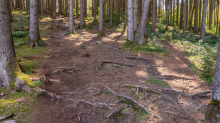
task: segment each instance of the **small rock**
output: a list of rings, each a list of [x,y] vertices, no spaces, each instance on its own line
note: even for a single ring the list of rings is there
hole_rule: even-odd
[[[96,44],[100,45],[102,43],[100,41],[96,41]]]
[[[0,93],[0,96],[4,96],[4,93]]]
[[[30,89],[28,85],[26,85],[23,79],[18,79],[20,78],[16,79],[15,84],[15,91],[18,92],[22,92],[24,89],[26,93],[27,91],[29,94],[30,90]]]

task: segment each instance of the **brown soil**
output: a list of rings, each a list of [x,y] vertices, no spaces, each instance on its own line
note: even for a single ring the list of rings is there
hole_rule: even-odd
[[[52,98],[44,94],[40,96],[38,101],[29,117],[30,121],[27,122],[38,123],[119,123],[160,122],[191,123],[203,121],[207,103],[210,99],[210,95],[206,96],[201,96],[189,97],[183,95],[190,94],[212,89],[207,85],[193,72],[189,66],[189,62],[186,54],[177,47],[164,40],[160,41],[166,48],[170,55],[160,57],[152,53],[132,53],[122,48],[121,43],[122,39],[127,36],[120,32],[114,32],[110,30],[105,30],[107,37],[97,37],[98,31],[96,26],[91,30],[76,30],[77,36],[72,37],[67,34],[68,25],[68,20],[61,21],[57,19],[50,22],[44,22],[44,23],[57,25],[57,30],[49,29],[46,34],[50,36],[45,42],[49,45],[45,53],[45,58],[42,64],[42,68],[39,76],[45,75],[51,81],[44,83],[42,88],[57,95],[61,95],[62,99]],[[140,117],[134,121],[137,112],[133,111],[131,104],[121,103],[117,103],[119,99],[113,94],[106,90],[101,93],[96,95],[91,95],[101,90],[103,86],[107,86],[117,93],[128,96],[132,98],[149,110],[154,114],[163,118],[163,120],[157,118],[151,115],[144,119]],[[171,89],[182,91],[182,93],[177,93],[163,90],[164,87],[154,84],[150,84],[145,81],[152,77],[163,80],[169,84]],[[164,97],[148,90],[139,89],[139,95],[134,93],[138,91],[134,88],[122,88],[124,84],[136,85],[153,88],[170,99],[161,98]],[[110,113],[118,108],[130,109],[123,117],[115,118],[105,118]],[[112,109],[101,108],[93,106],[88,103],[80,102],[81,99],[94,103],[107,103]],[[129,59],[125,56],[129,56],[144,57],[145,59]],[[104,63],[100,68],[102,61],[111,61],[115,63]],[[150,102],[158,97],[162,97],[151,104]],[[129,63],[131,66],[124,65]],[[197,110],[200,105],[203,106]],[[101,44],[97,44],[98,40]],[[121,62],[118,64],[115,62]]]

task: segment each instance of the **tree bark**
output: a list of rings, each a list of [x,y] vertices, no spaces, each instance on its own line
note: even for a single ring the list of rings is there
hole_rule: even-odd
[[[97,8],[96,10],[97,5],[97,1],[96,3],[97,0],[94,0],[94,22],[96,22],[97,21],[96,16],[96,12]]]
[[[198,0],[194,0],[195,5],[194,3],[195,7],[194,23],[194,32],[197,33],[198,33]]]
[[[133,42],[134,38],[133,33],[133,0],[128,0],[127,3],[128,8],[128,12],[127,17],[128,15],[127,22],[127,37],[129,42]]]
[[[205,41],[205,33],[206,19],[206,12],[208,4],[208,0],[203,0],[203,8],[202,19],[202,23],[200,33],[200,38],[204,39],[202,40]]]
[[[127,0],[124,0],[125,4],[124,2],[125,5],[124,12],[124,31],[126,29],[127,25]]]
[[[99,20],[100,18],[99,23],[99,29],[98,36],[100,37],[105,36],[103,26],[103,0],[100,0],[100,16]]]
[[[53,0],[53,18],[56,19],[56,0]]]
[[[73,0],[69,0],[69,33],[74,34],[75,34],[74,22],[73,17],[74,19],[73,14]]]
[[[201,19],[202,7],[202,0],[200,0],[199,15],[199,25],[198,29],[200,32],[201,26]]]
[[[38,1],[36,0],[30,0],[30,23],[29,32],[29,36],[28,43],[30,47],[34,47],[34,46],[39,44],[40,37],[39,34],[39,29],[38,16],[38,12],[37,14],[38,8]]]
[[[179,15],[179,0],[177,0],[177,12],[176,16],[177,14],[176,19],[176,24],[178,27],[178,23],[179,19],[178,21]]]
[[[212,26],[213,18],[213,8],[214,0],[210,0],[210,4],[209,8],[210,6],[209,17],[209,30],[212,30]]]
[[[120,23],[120,0],[117,0],[117,23]]]
[[[137,32],[137,0],[132,1],[134,2],[133,6],[134,5],[133,9],[134,8],[133,10],[134,14],[134,18],[133,23],[134,21],[134,27],[133,27],[135,32],[136,30]]]
[[[219,77],[220,73],[220,33],[219,35],[219,39],[218,50],[216,62],[214,78],[212,89],[212,100],[208,103],[207,108],[205,121],[207,122],[205,123],[219,123],[220,121],[220,75]]]
[[[84,0],[84,7],[83,5],[84,9],[84,16],[86,19],[87,15],[87,0]]]
[[[112,27],[112,22],[113,10],[113,0],[111,0],[111,4],[110,15],[110,27]]]
[[[183,34],[185,34],[186,30],[186,25],[187,21],[186,17],[187,19],[186,10],[186,5],[188,4],[186,0],[183,2],[185,2],[184,7],[184,23],[183,30]]]
[[[59,4],[59,14],[63,15],[61,14],[63,14],[62,7],[62,0],[58,0]]]
[[[139,14],[139,22],[141,17],[142,4],[142,0],[139,0],[139,4],[138,8]],[[125,0],[125,1],[126,1],[127,0]]]
[[[68,0],[65,0],[65,15],[67,18],[68,14]],[[72,11],[73,9],[73,1],[72,3],[71,7],[72,5]],[[72,14],[73,14],[73,13],[72,12]]]
[[[135,39],[136,43],[142,45],[144,44],[144,37],[146,30],[146,25],[147,21],[148,13],[150,2],[150,0],[146,0],[141,3],[145,6],[143,8],[142,6],[142,11],[141,18],[138,28],[137,35],[136,33]]]
[[[183,17],[184,13],[183,9],[184,5],[184,0],[181,0],[181,9],[180,22],[180,29],[183,29]]]
[[[79,16],[79,12],[78,11],[79,9],[78,0],[76,0],[76,18],[80,17]]]
[[[9,83],[12,82],[13,79],[14,81],[13,74],[17,69],[17,66],[15,52],[12,35],[11,24],[11,16],[10,5],[9,0],[0,0],[0,88],[10,89],[9,88]]]
[[[80,28],[83,28],[84,26],[84,18],[83,5],[83,0],[80,0]]]
[[[193,15],[195,8],[194,4],[193,6],[190,19],[189,26],[189,32],[192,28],[192,25]]]
[[[155,32],[155,24],[156,16],[155,18],[156,14],[155,11],[156,13],[156,4],[157,4],[155,0],[153,0],[153,7],[152,18],[152,22],[151,31],[154,32]]]
[[[43,4],[44,6],[43,1],[43,0],[41,0],[41,14],[42,18],[44,15],[44,11]]]

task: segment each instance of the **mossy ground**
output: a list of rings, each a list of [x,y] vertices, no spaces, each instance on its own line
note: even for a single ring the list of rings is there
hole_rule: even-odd
[[[12,32],[17,60],[21,69],[13,73],[13,77],[19,78],[24,80],[27,85],[31,88],[33,88],[37,86],[37,84],[31,81],[30,78],[30,74],[32,75],[34,74],[38,64],[40,63],[42,59],[31,59],[23,58],[21,57],[28,56],[32,56],[41,57],[45,49],[46,48],[41,46],[32,48],[28,47],[27,43],[29,31],[29,15],[24,11],[22,9],[21,13],[20,10],[14,10],[12,13],[13,18],[12,25]],[[4,93],[4,96],[0,96],[0,116],[8,115],[9,114],[14,114],[14,116],[10,118],[17,121],[15,122],[22,122],[24,121],[31,110],[34,103],[37,98],[38,94],[32,91],[31,93],[19,92],[14,92],[13,90],[14,86],[14,82],[13,80],[10,84],[10,89],[0,89],[0,93]],[[47,25],[40,24],[40,28],[44,29],[48,28]],[[40,42],[43,44],[41,40]]]

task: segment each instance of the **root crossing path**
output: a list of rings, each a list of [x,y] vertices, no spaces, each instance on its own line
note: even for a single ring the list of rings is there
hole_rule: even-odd
[[[98,31],[96,25],[90,30],[76,30],[77,36],[69,36],[67,31],[68,29],[68,20],[62,18],[49,22],[41,22],[50,25],[56,26],[56,29],[48,29],[46,44],[48,45],[44,55],[44,59],[42,63],[41,70],[38,74],[44,80],[44,85],[36,91],[43,92],[30,115],[30,121],[33,123],[131,123],[150,122],[154,123],[159,122],[188,123],[203,122],[207,103],[211,96],[210,87],[203,82],[190,68],[188,59],[186,54],[177,47],[166,41],[160,41],[166,48],[169,53],[167,56],[158,56],[152,53],[140,52],[142,53],[134,53],[122,48],[122,44],[123,38],[126,38],[126,34],[119,32],[115,32],[111,30],[105,30],[107,37],[97,37]]]

